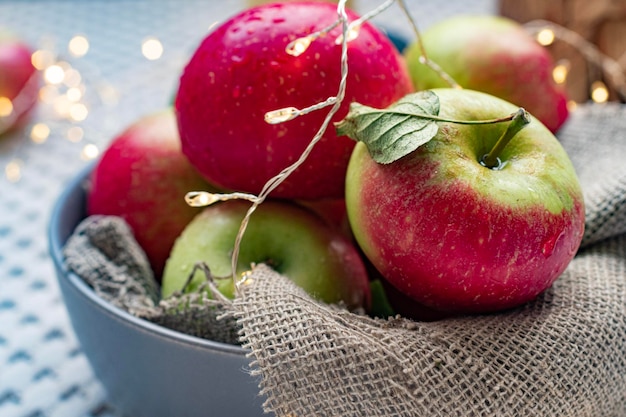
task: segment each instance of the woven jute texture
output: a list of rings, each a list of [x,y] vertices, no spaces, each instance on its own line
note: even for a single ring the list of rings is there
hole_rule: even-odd
[[[587,230],[581,250],[565,272],[552,287],[531,303],[509,312],[482,316],[451,318],[435,322],[417,322],[399,318],[380,320],[360,316],[315,302],[287,280],[266,267],[256,267],[249,284],[234,304],[235,314],[242,328],[242,343],[251,350],[255,373],[262,375],[261,392],[268,398],[264,407],[280,416],[386,417],[391,416],[516,416],[626,416],[626,144],[626,110],[619,106],[591,106],[577,111],[559,136],[577,168],[587,203]]]
[[[208,300],[204,297],[186,298],[182,293],[154,305],[140,297],[152,298],[153,288],[140,253],[132,249],[133,257],[124,256],[124,244],[137,245],[116,219],[87,218],[67,244],[68,266],[87,279],[99,292],[127,299],[117,304],[138,311],[139,315],[160,324],[203,337],[239,343],[249,349],[253,374],[261,376],[260,392],[266,397],[265,410],[278,416],[387,417],[391,416],[500,417],[538,416],[607,417],[626,416],[626,108],[620,105],[584,106],[575,112],[558,135],[577,169],[586,202],[586,231],[580,251],[556,283],[528,305],[498,314],[449,318],[433,322],[419,322],[397,317],[374,319],[315,301],[291,282],[265,265],[256,266],[235,300]],[[107,283],[97,283],[101,279],[108,281],[131,280],[131,290]],[[110,230],[121,234],[109,248]],[[145,276],[129,278],[132,272],[138,272]],[[206,285],[211,285],[209,270]]]

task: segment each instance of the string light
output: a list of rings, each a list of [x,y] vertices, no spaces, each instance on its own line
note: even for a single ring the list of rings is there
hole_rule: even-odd
[[[218,202],[239,199],[247,200],[253,202],[257,201],[258,197],[252,194],[242,193],[232,193],[226,194],[212,193],[201,191],[194,191],[186,194],[185,196],[185,200],[187,204],[193,207],[205,207],[214,204]]]
[[[30,137],[33,142],[40,144],[45,142],[49,136],[50,133],[50,129],[48,125],[44,123],[36,123],[31,129]]]
[[[592,100],[596,103],[604,103],[608,101],[609,95],[608,88],[603,82],[598,80],[592,83],[591,88],[591,96]]]
[[[570,62],[567,60],[562,60],[557,63],[553,69],[552,74],[554,81],[558,84],[564,84],[566,81],[569,73],[570,67]]]
[[[162,55],[164,50],[162,44],[157,38],[152,37],[144,40],[141,47],[142,53],[145,58],[149,60],[155,60],[160,59]]]
[[[0,117],[7,117],[13,113],[13,105],[12,101],[8,97],[0,96]]]
[[[84,133],[83,129],[79,126],[73,126],[68,129],[67,134],[67,138],[70,142],[77,143],[81,141],[84,135]]]
[[[295,57],[299,56],[306,51],[312,42],[315,38],[312,36],[308,36],[304,37],[298,38],[288,44],[286,48],[286,52],[290,55]]]
[[[98,147],[94,144],[88,144],[83,147],[83,148],[81,152],[81,159],[86,160],[92,160],[98,157],[99,153],[99,151]]]
[[[19,159],[12,159],[5,167],[5,176],[9,181],[14,183],[19,181],[22,175],[22,171],[21,166],[22,168],[23,162]]]
[[[62,83],[65,77],[65,72],[63,68],[58,64],[54,64],[47,67],[44,71],[44,80],[48,83],[53,85],[57,85]]]
[[[541,33],[551,33],[553,37],[552,42],[557,39],[571,46],[585,58],[587,62],[595,65],[602,70],[605,80],[610,83],[621,100],[626,100],[626,73],[620,62],[608,56],[600,51],[597,46],[587,40],[578,33],[572,30],[549,21],[538,19],[524,24],[526,30],[537,38],[539,42],[543,44],[538,38],[549,38]],[[609,93],[608,88],[603,82],[598,84],[595,81],[590,88],[590,95],[593,102],[601,103],[609,99]]]
[[[549,28],[545,28],[536,33],[536,39],[539,44],[543,46],[548,46],[552,44],[554,42],[555,38],[555,34],[553,30]]]
[[[68,45],[68,49],[71,54],[76,57],[81,57],[87,54],[89,47],[89,41],[85,36],[81,35],[76,35],[69,41]]]

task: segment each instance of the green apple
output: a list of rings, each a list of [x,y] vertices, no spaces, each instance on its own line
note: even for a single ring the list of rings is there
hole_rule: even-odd
[[[533,299],[552,284],[565,269],[577,251],[582,238],[585,216],[583,197],[575,171],[566,152],[552,133],[542,124],[531,118],[530,123],[516,133],[499,154],[498,164],[485,164],[484,155],[490,153],[511,124],[499,123],[472,125],[438,121],[431,139],[404,156],[387,163],[375,162],[365,142],[357,143],[349,164],[346,183],[346,201],[349,220],[356,239],[366,256],[389,283],[422,306],[442,311],[460,313],[482,313],[512,308]],[[520,113],[518,107],[488,94],[464,89],[436,89],[431,91],[439,102],[438,118],[459,121],[484,121]],[[371,133],[372,123],[365,127],[349,115],[346,121],[353,129],[348,133],[360,140],[362,133]],[[396,129],[402,129],[402,124],[390,123]]]
[[[292,280],[314,297],[328,303],[344,302],[349,308],[369,307],[370,296],[367,272],[357,249],[342,232],[328,225],[311,211],[284,201],[264,201],[252,215],[242,240],[236,272],[240,274],[251,269],[251,265],[265,263]],[[197,271],[189,286],[185,285],[197,262],[205,262],[214,277],[228,277],[217,280],[220,293],[233,298],[235,289],[231,274],[231,258],[237,233],[251,203],[238,200],[232,200],[208,206],[190,222],[175,243],[165,268],[162,286],[162,297],[168,297],[177,290],[194,291],[207,279],[202,271]]]
[[[442,21],[430,27],[422,34],[421,41],[428,57],[463,87],[492,94],[524,108],[546,125],[553,132],[557,131],[568,117],[567,100],[564,88],[556,84],[552,77],[553,59],[546,48],[538,44],[532,36],[517,22],[500,16],[472,16],[460,15]],[[423,90],[447,86],[446,82],[430,67],[420,62],[422,51],[419,43],[415,42],[406,50],[405,55],[413,83],[416,89]]]

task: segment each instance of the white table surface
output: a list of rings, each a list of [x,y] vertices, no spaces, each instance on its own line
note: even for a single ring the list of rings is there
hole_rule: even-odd
[[[54,52],[59,60],[66,61],[81,74],[86,89],[84,101],[90,112],[84,121],[74,122],[58,116],[52,104],[41,102],[27,126],[0,139],[0,417],[31,417],[120,416],[91,370],[71,327],[49,258],[46,231],[52,205],[65,183],[90,161],[83,154],[86,147],[93,145],[102,150],[111,138],[139,116],[163,108],[170,103],[180,71],[196,45],[206,34],[210,25],[231,15],[245,6],[245,1],[189,0],[165,0],[15,1],[0,0],[0,26],[14,31],[35,48]],[[422,29],[450,15],[461,13],[497,13],[494,0],[460,1],[413,0],[407,2]],[[410,38],[411,32],[397,5],[375,20],[380,24]],[[150,61],[141,55],[141,42],[148,37],[157,37],[165,50],[160,60]],[[91,46],[85,56],[75,57],[68,52],[68,41],[76,35],[85,35]],[[31,139],[30,132],[34,123],[44,123],[52,129],[46,140],[39,144]],[[11,182],[4,173],[6,166],[20,160],[21,178]],[[358,12],[364,13],[381,2],[358,0],[353,2]],[[82,140],[75,142],[68,139],[68,130],[77,126],[84,132]]]

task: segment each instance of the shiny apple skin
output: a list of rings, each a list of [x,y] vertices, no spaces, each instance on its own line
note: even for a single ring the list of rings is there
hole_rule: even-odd
[[[442,123],[435,138],[414,152],[388,165],[373,162],[363,142],[356,146],[349,165],[346,192],[348,216],[355,236],[365,254],[386,279],[399,290],[421,304],[442,311],[460,313],[480,313],[498,311],[518,306],[536,297],[559,277],[576,253],[582,239],[585,212],[582,193],[573,167],[565,151],[547,128],[535,119],[507,145],[501,156],[504,166],[498,170],[487,169],[479,161],[498,139],[506,125],[472,126]],[[469,90],[435,89],[441,101],[441,116],[462,120],[485,120],[513,113],[517,107],[492,96]]]
[[[230,189],[258,193],[268,180],[296,161],[322,125],[329,108],[313,112],[284,123],[273,125],[264,122],[265,112],[287,107],[305,108],[324,101],[338,93],[340,82],[340,66],[341,46],[335,44],[339,27],[313,42],[303,54],[297,57],[287,54],[285,50],[290,41],[325,28],[337,19],[336,5],[323,2],[304,2],[296,1],[261,6],[243,11],[218,27],[203,40],[187,64],[181,77],[175,104],[184,152],[192,163],[211,183]],[[345,116],[350,102],[355,101],[383,108],[413,90],[404,61],[391,42],[383,33],[367,23],[361,27],[358,37],[348,44],[349,68],[345,100],[333,120],[337,121]],[[300,199],[343,198],[346,168],[354,143],[349,138],[336,136],[331,126],[304,163],[272,193],[274,197]],[[348,13],[351,20],[356,18],[353,13]]]

